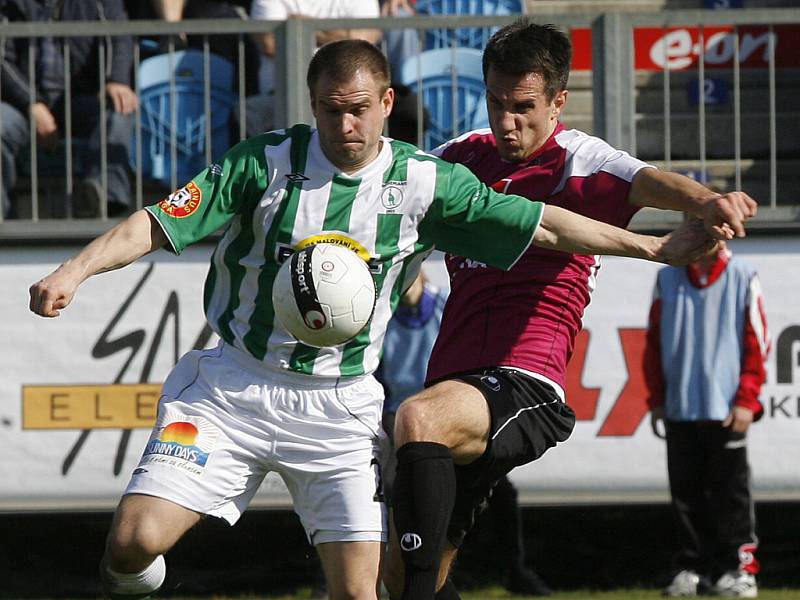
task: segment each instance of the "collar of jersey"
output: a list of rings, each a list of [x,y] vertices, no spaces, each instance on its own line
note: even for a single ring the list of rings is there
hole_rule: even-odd
[[[347,179],[365,179],[377,173],[382,174],[388,167],[391,161],[392,154],[390,141],[386,137],[381,136],[381,149],[378,155],[373,161],[354,173],[349,174],[345,173],[328,159],[321,147],[318,130],[314,130],[310,142],[310,153],[313,159],[313,163],[318,165],[327,172],[339,177]]]

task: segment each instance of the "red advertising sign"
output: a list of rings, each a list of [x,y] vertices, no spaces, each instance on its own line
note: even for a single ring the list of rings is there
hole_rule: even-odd
[[[649,71],[697,69],[702,48],[705,69],[730,68],[733,64],[736,48],[736,35],[734,26],[710,26],[708,27],[638,28],[634,30],[635,69]],[[767,26],[743,26],[738,28],[740,65],[744,68],[766,68],[769,63],[769,43],[770,31]],[[800,67],[800,25],[774,26],[775,67],[780,68]],[[592,70],[592,32],[590,28],[576,28],[571,31],[573,47],[572,70]]]

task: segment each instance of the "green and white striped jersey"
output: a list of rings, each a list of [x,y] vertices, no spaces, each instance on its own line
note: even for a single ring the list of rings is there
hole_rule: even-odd
[[[355,174],[345,175],[327,159],[321,148],[317,132],[306,125],[270,132],[243,141],[160,204],[147,208],[163,227],[175,253],[227,225],[214,252],[205,286],[204,303],[209,324],[223,340],[269,365],[301,373],[332,377],[358,376],[374,371],[378,364],[386,326],[404,290],[416,276],[421,263],[434,247],[502,268],[510,268],[529,246],[542,215],[543,204],[519,197],[498,194],[481,183],[469,170],[424,153],[411,145],[384,138],[378,158]],[[370,264],[378,294],[373,320],[361,334],[342,346],[318,349],[297,342],[277,322],[271,302],[272,284],[280,264],[295,250],[322,241],[343,244],[358,252]]]

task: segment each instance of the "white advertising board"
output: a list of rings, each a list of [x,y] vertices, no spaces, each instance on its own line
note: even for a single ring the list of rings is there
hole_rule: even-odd
[[[124,269],[90,278],[83,284],[70,307],[57,319],[43,319],[28,312],[28,286],[75,252],[76,247],[0,248],[0,326],[4,347],[0,373],[0,510],[59,509],[63,510],[110,509],[116,504],[147,440],[158,397],[159,385],[179,356],[193,347],[217,342],[205,327],[202,311],[202,293],[210,246],[190,247],[179,259],[162,251]],[[568,396],[580,419],[571,439],[532,464],[516,470],[513,475],[525,503],[666,500],[666,468],[664,446],[650,431],[638,365],[657,264],[625,259],[604,259],[599,280],[570,369]],[[756,266],[762,279],[773,346],[768,365],[768,380],[762,395],[767,414],[751,429],[750,450],[757,498],[800,499],[798,434],[800,421],[800,319],[795,298],[800,292],[800,243],[791,238],[760,238],[734,243],[735,252]],[[289,496],[279,477],[269,476],[257,496],[254,506],[289,506]],[[432,264],[430,272],[441,283],[441,265]]]

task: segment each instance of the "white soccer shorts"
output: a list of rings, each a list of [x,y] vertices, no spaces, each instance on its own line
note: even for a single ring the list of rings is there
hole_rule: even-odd
[[[125,492],[162,497],[194,511],[223,518],[233,525],[247,507],[268,471],[276,471],[283,479],[292,496],[295,509],[312,544],[342,541],[387,541],[386,507],[380,487],[380,460],[387,441],[380,424],[384,390],[372,376],[345,381],[277,371],[223,342],[214,349],[191,351],[182,357],[163,385],[157,420],[138,467],[134,471]]]

